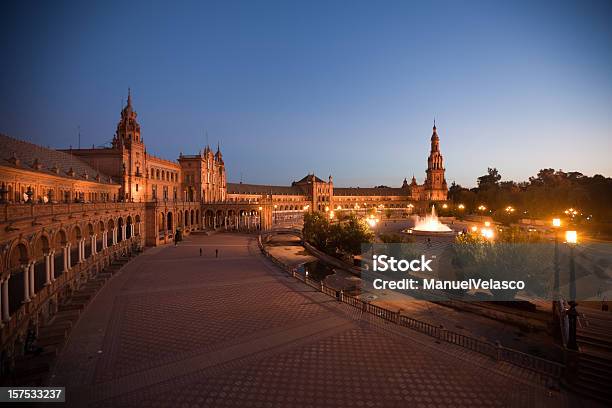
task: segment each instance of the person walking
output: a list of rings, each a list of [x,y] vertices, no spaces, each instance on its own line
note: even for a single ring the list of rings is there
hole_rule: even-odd
[[[199,251],[199,255],[202,256],[202,248],[200,248]]]
[[[219,252],[219,250],[217,249],[215,249],[215,257],[218,258]]]

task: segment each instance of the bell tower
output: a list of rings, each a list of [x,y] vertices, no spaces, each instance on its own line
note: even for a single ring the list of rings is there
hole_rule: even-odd
[[[121,199],[128,201],[146,201],[146,156],[145,147],[141,135],[140,126],[137,120],[137,114],[134,110],[132,104],[131,90],[128,89],[127,105],[121,110],[121,117],[116,130],[112,143],[114,149],[119,150],[121,157],[121,167],[120,172],[122,183]]]
[[[445,170],[443,161],[443,157],[440,151],[440,142],[434,119],[433,132],[431,138],[431,145],[430,154],[428,158],[428,167],[426,171],[425,192],[425,199],[432,200],[447,200],[447,184],[445,178]]]

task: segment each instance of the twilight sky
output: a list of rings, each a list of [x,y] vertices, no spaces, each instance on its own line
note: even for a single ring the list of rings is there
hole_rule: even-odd
[[[111,140],[128,87],[132,88],[133,99],[149,153],[175,160],[180,152],[194,154],[206,144],[205,129],[213,146],[220,139],[230,181],[257,183],[286,184],[314,170],[323,179],[331,173],[337,186],[399,185],[404,177],[424,179],[432,122],[435,115],[449,180],[471,187],[488,166],[498,167],[504,179],[524,180],[546,166],[612,177],[612,1],[483,1],[479,2],[407,1],[314,1],[122,2],[5,1],[0,6],[0,132],[52,147],[77,146],[77,129],[80,124],[82,146],[101,145]]]

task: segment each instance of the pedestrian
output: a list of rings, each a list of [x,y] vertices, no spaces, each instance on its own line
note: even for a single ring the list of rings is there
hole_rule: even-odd
[[[430,248],[431,246],[431,238],[428,237],[427,240],[427,247]]]
[[[199,255],[202,256],[202,248],[200,248],[199,251]]]
[[[218,258],[219,251],[217,248],[215,251],[215,257]]]

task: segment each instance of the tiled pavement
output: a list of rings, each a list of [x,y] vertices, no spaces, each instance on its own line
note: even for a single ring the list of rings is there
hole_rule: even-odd
[[[72,406],[117,407],[322,407],[493,406],[497,407],[568,406],[566,393],[550,390],[539,384],[530,373],[447,344],[437,344],[433,339],[381,321],[317,292],[286,276],[261,256],[252,237],[229,234],[193,236],[179,246],[150,249],[129,264],[126,270],[108,283],[85,312],[72,333],[68,344],[59,358],[51,384],[67,386],[67,402]],[[214,259],[214,248],[220,249],[220,259]],[[199,257],[200,246],[205,254]]]

